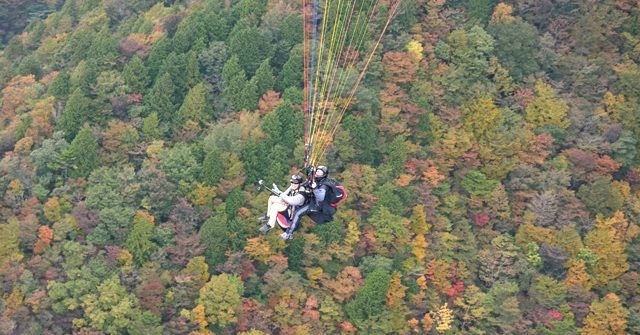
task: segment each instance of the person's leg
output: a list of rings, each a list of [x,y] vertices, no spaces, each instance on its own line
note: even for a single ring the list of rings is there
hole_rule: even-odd
[[[292,239],[293,233],[298,227],[300,223],[301,217],[308,214],[310,206],[309,205],[305,205],[297,210],[292,219],[292,221],[291,225],[287,230],[287,231],[281,234],[281,238],[286,239]]]
[[[275,226],[276,221],[278,213],[286,210],[288,206],[286,204],[280,203],[273,203],[271,207],[269,214],[268,212],[269,219],[267,223],[271,228],[274,228]]]
[[[260,221],[264,223],[268,222],[270,219],[273,204],[282,204],[286,205],[283,200],[279,197],[273,195],[268,198],[268,202],[266,214],[259,218],[259,222]]]
[[[271,208],[274,203],[281,203],[282,201],[280,198],[274,195],[271,195],[268,199],[267,213],[269,213],[271,212]]]

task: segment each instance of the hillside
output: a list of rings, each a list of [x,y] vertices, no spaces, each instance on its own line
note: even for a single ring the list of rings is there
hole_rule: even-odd
[[[261,235],[257,218],[265,214],[269,193],[255,189],[257,179],[283,186],[304,166],[307,92],[304,87],[306,50],[301,1],[287,0],[108,0],[0,1],[0,334],[258,334],[640,334],[640,4],[635,1],[402,0],[370,61],[360,48],[336,56],[353,60],[355,70],[368,66],[359,86],[354,74],[344,69],[344,85],[356,87],[351,103],[335,100],[346,112],[318,164],[329,166],[329,176],[343,183],[348,195],[331,222],[319,225],[305,217],[291,240],[281,240],[279,228]],[[394,0],[382,0],[362,30],[362,46],[374,46]]]

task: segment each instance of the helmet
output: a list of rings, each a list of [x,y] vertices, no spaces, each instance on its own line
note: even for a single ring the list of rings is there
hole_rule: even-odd
[[[322,171],[323,173],[323,177],[327,177],[329,172],[328,168],[326,166],[322,165],[316,168],[316,171]]]
[[[293,184],[301,184],[303,182],[303,178],[300,176],[296,174],[294,175],[292,175],[291,178],[290,182]]]

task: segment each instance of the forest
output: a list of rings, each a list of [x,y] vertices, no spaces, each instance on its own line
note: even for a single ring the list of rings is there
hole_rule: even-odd
[[[292,240],[281,240],[279,228],[262,235],[257,217],[264,215],[269,193],[255,189],[257,179],[286,186],[291,175],[301,171],[305,153],[303,8],[300,0],[0,0],[0,334],[149,335],[447,334],[640,335],[640,2],[628,0],[381,0],[366,29],[379,30],[387,9],[398,6],[328,148],[320,160],[349,193],[331,222],[319,225],[304,217]],[[367,58],[355,49],[348,54],[361,69]],[[374,34],[364,34],[364,45],[376,43]]]

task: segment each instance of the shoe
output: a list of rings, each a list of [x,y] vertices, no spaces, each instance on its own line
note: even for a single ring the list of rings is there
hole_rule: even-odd
[[[293,238],[293,234],[285,232],[284,232],[278,236],[281,236],[279,237],[285,240],[292,240]]]
[[[269,221],[269,216],[265,215],[263,216],[258,218],[258,222],[259,221],[263,223],[265,223]]]
[[[259,230],[262,234],[265,234],[269,232],[269,231],[273,229],[274,228],[266,224],[262,226]]]

